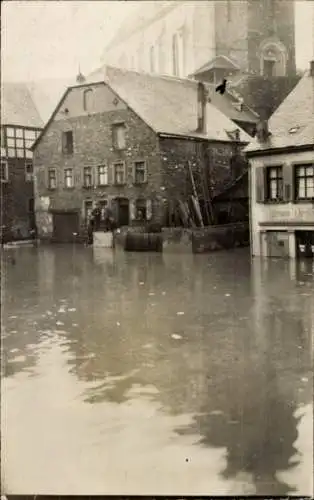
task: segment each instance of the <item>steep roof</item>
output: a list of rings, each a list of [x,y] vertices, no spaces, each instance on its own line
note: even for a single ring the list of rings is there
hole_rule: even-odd
[[[106,46],[105,51],[120,43],[151,21],[155,20],[159,16],[164,14],[164,12],[169,10],[176,6],[176,2],[166,0],[168,1],[146,2],[143,6],[140,1],[138,7],[132,12],[131,12],[118,28],[113,37]]]
[[[1,86],[1,122],[3,125],[8,124],[32,127],[41,129],[50,117],[64,92],[69,85],[73,85],[74,79],[44,79],[33,82],[3,82]]]
[[[271,135],[266,143],[260,143],[256,138],[245,148],[245,152],[250,152],[283,148],[309,146],[314,145],[314,77],[307,71],[296,86],[276,110],[269,120],[268,124]]]
[[[218,55],[208,62],[201,67],[196,71],[193,73],[196,75],[210,71],[214,69],[224,69],[232,71],[239,71],[240,67],[234,63],[231,59],[226,56],[222,55]]]
[[[87,81],[98,81],[105,80],[118,95],[156,132],[165,134],[204,138],[221,141],[231,142],[232,140],[227,132],[234,130],[237,126],[212,103],[207,103],[207,134],[195,132],[197,125],[197,92],[198,84],[196,80],[176,78],[113,68],[108,66],[97,74],[93,73]],[[240,142],[250,142],[251,138],[246,132],[240,129]],[[213,94],[213,87],[207,86],[209,93]]]
[[[25,83],[3,82],[1,86],[1,125],[18,125],[26,127],[42,128],[44,124],[29,90]]]

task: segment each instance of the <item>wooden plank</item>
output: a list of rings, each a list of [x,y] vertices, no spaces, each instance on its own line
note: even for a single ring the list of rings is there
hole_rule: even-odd
[[[203,227],[204,227],[203,219],[202,216],[199,203],[199,199],[198,196],[194,179],[191,165],[190,161],[188,161],[188,165],[191,178],[194,196],[192,196],[193,202],[195,207],[197,207],[196,210],[202,228]]]

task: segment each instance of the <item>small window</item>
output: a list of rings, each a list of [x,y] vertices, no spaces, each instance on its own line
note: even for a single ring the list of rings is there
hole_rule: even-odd
[[[314,198],[314,164],[304,165],[296,166],[295,170],[296,186],[296,198],[300,200],[306,200]]]
[[[120,162],[119,163],[115,163],[113,166],[114,174],[114,184],[119,185],[121,185],[125,183],[125,168],[124,163]]]
[[[49,169],[48,172],[48,189],[56,189],[57,185],[56,178],[56,170],[54,169]]]
[[[8,182],[9,177],[8,166],[8,162],[6,161],[1,161],[1,182]]]
[[[17,138],[23,138],[23,129],[16,129],[16,133],[15,134]]]
[[[25,129],[24,134],[26,140],[30,140],[34,141],[36,137],[36,132],[33,130],[26,130]]]
[[[62,152],[65,154],[73,154],[73,132],[71,131],[67,131],[62,133]]]
[[[7,132],[7,136],[10,137],[14,137],[15,135],[15,129],[10,127],[7,127],[6,132]]]
[[[282,200],[283,198],[283,171],[281,166],[274,167],[267,167],[267,199],[271,201]]]
[[[147,204],[145,199],[137,199],[135,203],[136,217],[137,220],[147,220]]]
[[[134,183],[137,184],[141,184],[146,183],[147,179],[146,165],[145,161],[138,161],[134,163]]]
[[[24,148],[24,139],[16,139],[16,147],[19,148]]]
[[[71,168],[66,168],[64,171],[64,180],[65,188],[69,189],[74,187],[73,176],[73,169]]]
[[[126,129],[124,124],[116,124],[112,126],[113,140],[113,147],[118,150],[125,149],[126,145],[126,136],[125,138],[126,133]]]
[[[88,111],[92,110],[93,104],[93,90],[91,89],[87,89],[83,91],[83,105],[84,111]]]
[[[7,138],[7,146],[10,147],[15,148],[15,139],[13,138]]]
[[[102,166],[98,166],[97,171],[98,176],[97,174],[98,185],[101,186],[108,185],[108,167],[105,165],[100,165]]]
[[[89,188],[92,187],[92,167],[84,167],[83,172],[83,185],[85,188]]]
[[[25,172],[26,182],[32,182],[33,180],[33,163],[28,161],[25,164]]]
[[[15,157],[16,155],[15,148],[8,148],[8,156],[11,157]]]

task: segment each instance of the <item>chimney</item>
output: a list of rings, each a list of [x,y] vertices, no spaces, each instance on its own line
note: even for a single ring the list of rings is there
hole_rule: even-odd
[[[262,120],[257,124],[256,129],[256,138],[257,138],[259,142],[266,142],[271,134],[268,128],[268,121],[266,120]]]
[[[197,121],[198,119],[197,127],[197,131],[203,133],[207,132],[206,131],[206,111],[207,91],[203,82],[199,81],[197,85]]]
[[[310,76],[313,77],[314,77],[314,60],[311,60],[310,63]]]

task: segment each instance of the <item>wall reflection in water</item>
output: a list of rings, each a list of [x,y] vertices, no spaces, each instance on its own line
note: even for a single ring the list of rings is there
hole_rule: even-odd
[[[303,488],[297,484],[301,474],[293,475],[304,459],[299,429],[311,420],[311,413],[301,409],[311,407],[312,393],[313,271],[312,262],[303,263],[274,260],[250,260],[245,251],[204,255],[172,255],[134,254],[102,249],[56,246],[20,252],[20,263],[10,268],[6,281],[6,328],[10,334],[4,339],[6,354],[19,344],[20,351],[29,351],[28,358],[37,349],[28,349],[27,344],[40,346],[49,335],[56,336],[61,340],[66,361],[72,374],[83,382],[93,382],[92,388],[86,386],[82,399],[90,405],[105,401],[121,403],[136,395],[160,402],[164,412],[173,415],[190,414],[194,424],[177,429],[178,434],[198,434],[200,446],[226,448],[226,467],[222,474],[228,478],[243,474],[249,475],[257,493],[285,495]],[[17,365],[7,376],[25,368]],[[27,335],[19,335],[27,323]],[[304,485],[306,494],[310,486]],[[12,331],[19,332],[18,339]]]

